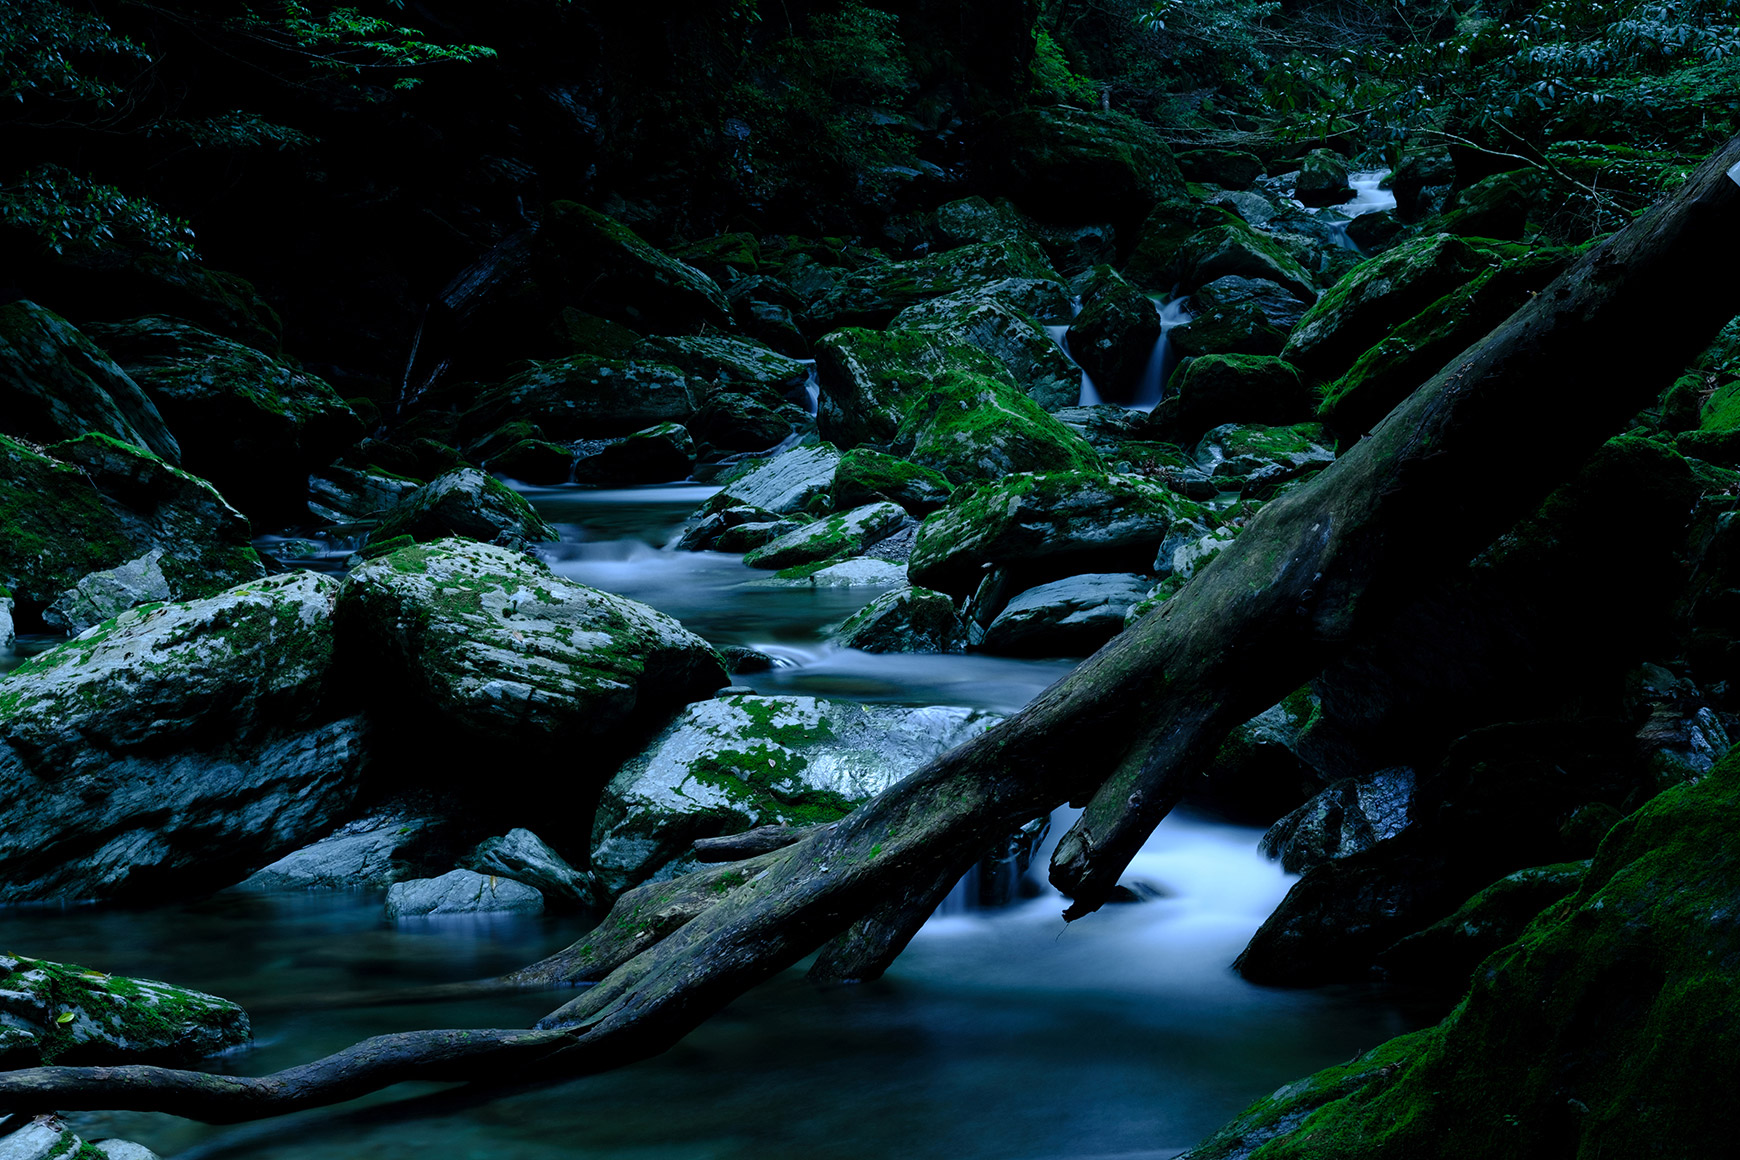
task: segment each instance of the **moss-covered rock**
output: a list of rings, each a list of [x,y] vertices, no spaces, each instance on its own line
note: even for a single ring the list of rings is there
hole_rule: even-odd
[[[1184,182],[1169,146],[1153,129],[1125,114],[1058,107],[1023,109],[992,125],[982,145],[990,182],[1028,212],[1045,219],[1064,221],[1109,221],[1120,226],[1138,223],[1160,199],[1184,195]]]
[[[701,514],[710,515],[735,507],[751,507],[779,516],[803,512],[818,498],[830,494],[842,458],[840,451],[829,443],[796,447],[750,466],[722,481],[721,491],[702,506]]]
[[[898,504],[911,515],[921,518],[945,505],[955,486],[939,473],[895,456],[861,447],[847,452],[841,459],[833,477],[832,490],[834,510],[845,510],[884,500]]]
[[[80,331],[58,315],[25,299],[0,306],[0,433],[44,444],[97,432],[138,446],[175,463],[182,452],[160,413],[136,381]]]
[[[483,465],[490,471],[512,480],[535,485],[554,485],[570,482],[576,455],[571,447],[536,438],[527,438],[515,441],[487,458]]]
[[[1322,206],[1340,204],[1354,195],[1349,183],[1347,165],[1344,158],[1330,150],[1314,149],[1299,161],[1299,176],[1294,185],[1294,196],[1303,204],[1309,206]]]
[[[1199,232],[1237,223],[1231,214],[1192,198],[1179,196],[1162,200],[1150,210],[1139,232],[1135,246],[1123,269],[1125,277],[1143,291],[1151,293],[1171,293],[1181,276],[1180,259],[1187,241]]]
[[[457,536],[515,548],[558,539],[557,532],[532,509],[525,499],[487,474],[475,468],[464,468],[444,475],[411,493],[389,512],[370,537],[377,543],[408,535],[417,541],[432,541]]]
[[[248,583],[199,601],[138,607],[28,661],[0,681],[0,787],[8,842],[0,851],[0,901],[99,899],[187,894],[220,887],[321,834],[352,801],[362,760],[360,721],[335,704],[333,609],[338,583],[312,573],[294,573]]]
[[[619,486],[680,481],[688,478],[694,469],[697,455],[695,440],[683,425],[665,422],[630,435],[576,461],[573,467],[573,477],[576,482],[604,486]]]
[[[11,1068],[42,1065],[95,1066],[129,1063],[186,1064],[252,1040],[248,1018],[239,1006],[219,997],[165,983],[110,974],[78,966],[13,955],[0,955],[0,1023],[6,1034],[0,1042],[0,1066]]]
[[[743,561],[754,568],[785,569],[859,554],[866,548],[891,535],[910,520],[905,511],[893,502],[878,502],[828,516],[787,533],[748,553]]]
[[[1278,485],[1320,469],[1334,460],[1334,452],[1326,445],[1331,442],[1321,424],[1305,423],[1288,426],[1226,425],[1208,431],[1194,450],[1198,465],[1223,490],[1239,490],[1249,496],[1268,497]]]
[[[1078,281],[1082,299],[1082,309],[1069,328],[1070,355],[1089,376],[1102,398],[1108,401],[1122,401],[1134,398],[1161,334],[1161,324],[1156,304],[1108,266],[1099,266]]]
[[[1255,1106],[1241,1120],[1276,1124],[1257,1151],[1199,1149],[1193,1156],[1400,1158],[1415,1160],[1475,1156],[1504,1160],[1554,1155],[1592,1159],[1600,1155],[1709,1156],[1728,1152],[1733,1129],[1723,1101],[1710,1098],[1740,1081],[1740,987],[1731,965],[1740,957],[1740,934],[1732,920],[1733,900],[1740,888],[1740,759],[1730,757],[1699,784],[1666,790],[1612,831],[1574,894],[1547,910],[1516,940],[1481,963],[1467,997],[1443,1023],[1377,1049],[1387,1060],[1361,1081],[1330,1085],[1308,1080],[1322,1095],[1281,1125],[1272,1100]]]
[[[362,422],[329,384],[283,360],[173,318],[155,315],[120,323],[92,325],[88,331],[147,393],[180,443],[183,467],[213,482],[243,512],[294,522],[305,514],[307,473],[328,464],[365,433]]]
[[[1151,429],[1157,439],[1183,444],[1192,443],[1209,429],[1229,423],[1284,425],[1306,420],[1312,411],[1312,396],[1296,368],[1278,357],[1215,354],[1191,358],[1169,379],[1166,396],[1151,415]]]
[[[723,666],[714,650],[671,618],[641,604],[558,578],[532,557],[468,540],[451,539],[405,548],[365,563],[349,575],[340,603],[340,625],[361,655],[378,658],[386,678],[371,683],[379,708],[395,717],[433,721],[467,736],[498,743],[547,746],[578,741],[611,743],[662,717],[683,702],[711,693],[726,681]]]
[[[1161,485],[1141,477],[1087,472],[1013,474],[956,496],[947,507],[927,518],[921,527],[908,570],[915,584],[965,596],[977,588],[985,565],[1030,565],[1065,576],[1122,564],[1127,570],[1146,569],[1174,526],[1196,526],[1207,531],[1204,510]]]
[[[1184,179],[1191,182],[1212,183],[1229,189],[1240,190],[1248,188],[1265,174],[1266,167],[1262,159],[1251,153],[1231,148],[1205,147],[1179,151],[1177,161]]]
[[[1194,289],[1226,276],[1238,276],[1275,282],[1306,303],[1316,299],[1316,287],[1312,276],[1280,242],[1239,223],[1216,226],[1193,234],[1182,243],[1175,258],[1176,268],[1187,289]]]
[[[1456,165],[1448,147],[1438,147],[1406,149],[1394,172],[1389,186],[1397,199],[1397,213],[1403,222],[1417,222],[1441,211],[1450,198],[1457,179]]]
[[[984,294],[969,291],[928,302],[901,312],[891,323],[894,329],[937,333],[952,341],[976,346],[1002,363],[1024,393],[1047,411],[1076,404],[1080,393],[1080,372],[1036,317],[988,292]]]
[[[641,329],[692,333],[709,324],[728,328],[731,324],[730,307],[718,285],[704,273],[657,250],[622,223],[578,203],[557,200],[546,208],[536,236],[534,263],[545,289],[594,313]]]
[[[968,636],[967,625],[947,595],[927,589],[910,587],[881,595],[847,619],[833,639],[838,646],[873,653],[916,653],[947,654],[965,652]]]
[[[693,841],[769,824],[805,825],[834,821],[937,755],[985,731],[1000,719],[982,711],[948,707],[912,708],[824,701],[813,698],[733,695],[694,704],[641,755],[628,763],[605,788],[593,834],[592,866],[601,883],[613,894],[655,876],[669,876],[684,869]]]
[[[848,274],[838,280],[831,290],[812,305],[808,313],[817,325],[827,330],[842,326],[884,326],[899,312],[925,300],[1010,279],[1060,281],[1044,253],[1032,242],[998,242],[966,246],[910,261],[868,267]]]
[[[537,424],[546,438],[562,441],[623,435],[663,422],[687,423],[701,401],[685,373],[668,365],[634,360],[610,360],[578,355],[572,358],[540,363],[485,392],[463,418],[462,428],[470,439],[518,420]]]
[[[820,395],[817,418],[822,436],[844,449],[866,442],[891,445],[914,402],[926,394],[933,380],[948,372],[960,371],[998,378],[1013,388],[1016,382],[1002,362],[976,346],[939,331],[874,330],[849,328],[828,335],[816,344],[817,372]]]
[[[713,448],[730,451],[763,451],[780,443],[796,432],[814,430],[814,421],[805,409],[783,401],[771,392],[747,393],[719,388],[712,392],[697,411],[689,426],[695,436]]]
[[[1527,169],[1492,175],[1456,192],[1450,201],[1442,218],[1441,230],[1462,236],[1503,239],[1517,239],[1524,236],[1529,218],[1539,199],[1543,185],[1542,176],[1537,170]]]
[[[1333,378],[1345,372],[1361,354],[1397,326],[1469,280],[1491,261],[1489,256],[1454,235],[1441,233],[1419,237],[1360,264],[1319,299],[1292,331],[1283,356],[1319,378]]]
[[[781,354],[761,342],[750,339],[716,335],[695,337],[658,337],[646,339],[636,346],[630,357],[677,368],[690,376],[696,396],[701,397],[715,387],[743,387],[762,388],[780,393],[802,386],[808,375],[808,365]]]

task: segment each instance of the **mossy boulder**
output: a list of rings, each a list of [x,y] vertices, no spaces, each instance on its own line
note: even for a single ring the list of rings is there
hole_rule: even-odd
[[[1360,264],[1312,306],[1293,330],[1282,355],[1320,379],[1342,375],[1360,355],[1396,327],[1472,278],[1479,270],[1490,264],[1489,256],[1454,235],[1439,233],[1414,239]]]
[[[1187,241],[1199,232],[1237,223],[1231,214],[1192,198],[1180,196],[1162,200],[1150,210],[1139,231],[1136,243],[1123,269],[1124,276],[1142,290],[1151,293],[1171,293],[1181,276],[1180,261]]]
[[[700,514],[711,515],[735,507],[755,508],[778,516],[803,512],[818,498],[830,494],[842,457],[840,451],[831,444],[796,447],[751,465],[722,481],[722,489],[703,506]]]
[[[945,505],[955,486],[939,473],[899,457],[861,447],[847,452],[840,460],[833,478],[832,493],[834,510],[845,510],[884,500],[898,504],[911,515],[921,518]]]
[[[65,319],[33,302],[22,300],[0,305],[0,433],[44,445],[90,433],[100,433],[134,445],[177,463],[182,450],[152,400],[126,371]]]
[[[363,423],[329,384],[286,361],[173,318],[155,315],[119,323],[90,326],[89,332],[146,392],[179,442],[184,468],[212,481],[230,501],[249,515],[295,521],[305,517],[308,472],[325,466],[364,435]]]
[[[1173,351],[1179,358],[1188,359],[1211,355],[1276,356],[1285,348],[1287,330],[1274,324],[1258,304],[1247,300],[1223,306],[1197,306],[1189,319],[1169,330],[1169,340]]]
[[[828,516],[787,533],[748,553],[743,561],[753,568],[783,569],[861,554],[868,547],[891,535],[908,522],[909,518],[905,511],[893,502],[878,502]]]
[[[1189,359],[1170,377],[1165,397],[1151,415],[1150,428],[1157,439],[1182,444],[1193,442],[1210,429],[1227,423],[1284,425],[1309,419],[1314,398],[1296,368],[1278,357],[1212,354]]]
[[[1001,361],[974,345],[938,331],[874,330],[849,327],[826,336],[816,344],[818,382],[820,390],[817,419],[822,436],[847,450],[861,443],[892,444],[914,402],[928,392],[933,381],[947,372],[961,371],[997,378],[1014,388],[1017,383]]]
[[[909,261],[867,267],[842,276],[827,294],[811,305],[809,315],[820,328],[829,329],[844,326],[884,326],[899,312],[928,299],[1011,279],[1026,279],[1056,282],[1060,279],[1044,253],[1032,242],[996,242],[965,246]]]
[[[731,451],[763,451],[778,444],[800,430],[806,431],[814,429],[814,421],[805,409],[783,401],[771,392],[753,394],[718,388],[708,396],[688,425],[693,434],[713,448]],[[684,478],[684,474],[664,478]]]
[[[803,386],[808,374],[807,364],[781,354],[765,344],[751,339],[717,335],[657,337],[644,340],[633,349],[632,358],[678,368],[691,378],[697,398],[717,387],[761,388],[780,393]]]
[[[1486,177],[1455,193],[1445,211],[1441,226],[1444,231],[1463,236],[1502,239],[1517,239],[1524,236],[1530,215],[1539,202],[1543,185],[1542,174],[1531,169],[1507,172]]]
[[[92,434],[51,446],[44,454],[0,435],[0,584],[10,589],[21,603],[46,606],[91,573],[116,567],[157,550],[163,552],[159,565],[177,599],[208,595],[264,573],[264,567],[249,541],[249,525],[209,484],[139,448],[104,435]]]
[[[1299,161],[1299,173],[1294,186],[1294,196],[1305,206],[1323,206],[1339,204],[1354,196],[1349,184],[1347,163],[1344,158],[1330,150],[1318,149],[1310,152]]]
[[[629,762],[610,782],[600,802],[593,834],[592,867],[601,884],[612,894],[656,876],[667,877],[689,865],[693,841],[771,824],[803,825],[835,821],[934,757],[992,727],[1000,718],[982,711],[949,707],[913,708],[824,701],[809,697],[728,696],[693,704],[640,755]]]
[[[247,1016],[238,1005],[216,996],[160,982],[109,974],[88,968],[9,954],[0,956],[0,1065],[10,1069],[43,1065],[98,1066],[131,1063],[188,1064],[221,1051],[248,1043],[253,1038]]]
[[[1046,471],[1090,471],[1104,468],[1099,455],[1082,437],[1040,408],[1036,402],[998,379],[969,372],[946,372],[931,382],[928,391],[913,401],[896,435],[894,446],[920,466],[933,469],[956,485],[994,480],[1013,472]]]
[[[444,475],[411,493],[389,512],[370,537],[376,543],[407,535],[417,541],[432,541],[454,536],[513,547],[557,540],[557,532],[533,510],[524,498],[477,468],[463,468]]]
[[[545,438],[562,441],[625,435],[662,422],[687,423],[701,400],[684,371],[659,363],[578,357],[532,364],[530,368],[484,393],[463,417],[461,427],[468,439],[496,430],[512,420],[536,423]]]
[[[957,495],[946,508],[929,516],[921,527],[908,569],[913,583],[963,597],[978,587],[985,565],[1012,566],[1041,574],[1041,580],[1117,567],[1130,571],[1146,570],[1162,542],[1177,528],[1194,526],[1207,531],[1204,510],[1157,483],[1137,476],[1078,471],[1011,475]]]
[[[197,893],[227,884],[326,831],[353,799],[363,759],[360,721],[337,703],[332,615],[338,582],[304,571],[246,583],[204,600],[135,608],[25,662],[0,682],[0,794],[9,841],[0,852],[0,902],[162,897]]]
[[[759,242],[753,234],[746,232],[735,232],[701,239],[672,249],[670,256],[706,274],[717,282],[727,282],[734,277],[755,274],[759,268],[761,259]]]
[[[1265,280],[1279,284],[1303,302],[1316,300],[1316,287],[1312,276],[1280,242],[1239,223],[1231,223],[1206,229],[1192,235],[1182,243],[1175,259],[1177,271],[1187,289],[1195,289],[1222,277],[1235,276]]]
[[[731,312],[722,290],[708,275],[654,248],[621,222],[573,201],[556,201],[546,208],[534,242],[534,267],[541,285],[564,301],[637,328],[674,333],[693,333],[707,325],[730,328]]]
[[[1416,222],[1439,212],[1449,200],[1457,180],[1455,161],[1447,147],[1409,148],[1403,155],[1396,167],[1389,186],[1397,199],[1397,213],[1403,222]]]
[[[847,620],[833,638],[836,645],[872,653],[912,653],[947,654],[964,652],[969,638],[967,625],[947,595],[927,589],[908,587],[878,597]]]
[[[1069,328],[1070,354],[1093,382],[1101,398],[1111,402],[1134,399],[1162,332],[1161,324],[1156,304],[1109,266],[1099,266],[1079,280],[1083,308]]]
[[[1062,221],[1108,221],[1120,226],[1135,225],[1163,198],[1184,196],[1184,181],[1168,144],[1152,128],[1125,114],[1059,107],[1023,109],[991,125],[982,148],[991,185],[1038,218]]]
[[[1562,272],[1575,255],[1568,249],[1545,247],[1499,258],[1395,328],[1364,351],[1342,375],[1324,386],[1317,416],[1338,431],[1361,435],[1468,346],[1479,340]]]
[[[576,455],[572,447],[537,438],[528,438],[515,441],[486,459],[484,465],[490,472],[524,483],[547,486],[571,482]]]
[[[1146,598],[1153,586],[1152,578],[1139,574],[1081,574],[1033,587],[1015,596],[986,628],[980,647],[986,652],[1006,656],[1049,657],[1076,657],[1091,654],[1123,630],[1128,610]]]
[[[684,425],[665,422],[630,435],[576,461],[573,467],[573,478],[577,483],[607,486],[618,486],[680,481],[688,478],[695,467],[697,452],[695,440]]]
[[[1265,174],[1266,167],[1262,159],[1251,153],[1231,148],[1204,147],[1179,151],[1176,158],[1183,177],[1189,182],[1210,183],[1230,189],[1241,190],[1249,187]]]
[[[726,682],[722,663],[712,648],[673,619],[641,604],[559,578],[532,556],[468,540],[450,539],[402,549],[366,562],[351,573],[340,600],[340,626],[360,655],[377,658],[382,677],[371,684],[379,709],[397,719],[435,723],[464,736],[502,744],[548,747],[579,742],[608,744],[661,719],[678,705],[712,692]]]
[[[1080,393],[1080,372],[1036,317],[990,293],[963,292],[913,307],[896,316],[891,326],[897,330],[934,332],[950,340],[975,346],[1002,363],[1022,391],[1047,411],[1076,404]]]
[[[1323,1073],[1255,1105],[1235,1122],[1236,1134],[1261,1146],[1230,1147],[1224,1134],[1190,1154],[1197,1160],[1248,1155],[1268,1160],[1325,1156],[1433,1160],[1478,1156],[1509,1160],[1547,1156],[1715,1156],[1731,1150],[1732,1125],[1724,1101],[1710,1096],[1740,1083],[1740,985],[1731,966],[1740,958],[1740,933],[1731,916],[1740,887],[1740,759],[1729,757],[1700,783],[1666,790],[1613,829],[1574,893],[1546,910],[1515,940],[1481,962],[1466,998],[1441,1024],[1384,1045],[1366,1056],[1359,1075]]]
[[[1284,426],[1269,426],[1229,424],[1210,430],[1198,443],[1195,452],[1197,463],[1222,490],[1239,490],[1249,496],[1268,497],[1278,485],[1321,469],[1335,459],[1330,440],[1321,424],[1307,423]]]

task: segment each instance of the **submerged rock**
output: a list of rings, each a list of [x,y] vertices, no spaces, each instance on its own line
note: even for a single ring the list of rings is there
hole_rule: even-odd
[[[533,557],[471,541],[452,539],[405,548],[364,563],[346,581],[339,608],[343,630],[366,657],[377,658],[382,668],[369,687],[381,707],[488,742],[543,746],[579,741],[610,742],[725,684],[724,668],[713,648],[671,618],[644,605],[559,578]]]
[[[834,821],[935,756],[984,731],[1001,718],[981,711],[958,708],[911,708],[824,701],[813,698],[734,695],[694,704],[641,755],[628,763],[609,784],[600,803],[593,838],[592,868],[612,894],[653,877],[673,873],[687,862],[693,841],[771,824],[803,825]]]
[[[27,299],[0,306],[0,432],[43,445],[92,433],[110,436],[175,462],[180,460],[180,448],[154,403],[124,370],[65,319]]]
[[[204,600],[134,609],[24,663],[0,683],[0,821],[10,839],[0,851],[0,902],[176,896],[221,886],[321,834],[353,800],[362,763],[361,722],[332,703],[335,581],[309,572],[251,582]]]
[[[81,967],[12,955],[0,955],[0,1065],[8,1069],[41,1065],[96,1066],[129,1063],[186,1064],[251,1040],[248,1017],[238,1005],[219,997],[165,983],[105,973]],[[0,1139],[1,1151],[11,1137]]]
[[[525,499],[481,470],[464,467],[444,475],[411,493],[391,509],[370,538],[379,544],[400,536],[409,536],[418,541],[431,541],[457,536],[509,547],[523,547],[532,543],[555,541],[559,534],[531,508]]]
[[[539,890],[512,879],[456,869],[436,878],[412,880],[396,883],[389,888],[386,903],[386,918],[393,919],[486,913],[542,914],[545,902]]]

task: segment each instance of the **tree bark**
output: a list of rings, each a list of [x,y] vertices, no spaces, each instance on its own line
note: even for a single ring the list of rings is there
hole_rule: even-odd
[[[1188,586],[1002,725],[935,760],[829,829],[752,860],[700,872],[741,872],[719,891],[686,879],[670,884],[668,923],[634,925],[605,960],[572,948],[534,972],[542,980],[580,978],[617,962],[603,979],[539,1022],[540,1031],[430,1031],[370,1040],[335,1056],[257,1080],[151,1068],[43,1068],[0,1075],[0,1106],[13,1111],[142,1107],[215,1120],[261,1116],[341,1100],[402,1079],[492,1080],[595,1072],[660,1052],[743,992],[850,929],[836,949],[842,973],[880,964],[911,935],[915,902],[935,893],[1023,823],[1070,799],[1088,808],[1059,847],[1051,874],[1075,901],[1065,916],[1075,918],[1103,904],[1128,861],[1230,729],[1295,689],[1364,621],[1443,570],[1459,566],[1533,507],[1666,382],[1740,306],[1740,288],[1722,276],[1740,263],[1740,189],[1724,173],[1740,161],[1736,137],[1654,213],[1603,244],[1487,338],[1458,358],[1314,480],[1262,509],[1233,543]],[[1515,455],[1518,431],[1536,434],[1525,455]]]

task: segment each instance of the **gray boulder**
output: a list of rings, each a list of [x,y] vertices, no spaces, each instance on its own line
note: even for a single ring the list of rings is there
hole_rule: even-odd
[[[353,820],[325,837],[264,866],[237,885],[234,890],[265,892],[386,887],[402,875],[403,869],[396,856],[400,848],[436,824],[434,819],[389,812]]]
[[[145,555],[112,568],[89,574],[55,600],[43,613],[44,623],[72,634],[79,633],[140,604],[171,599],[172,593],[160,565],[164,553],[162,549],[156,549]]]
[[[362,657],[377,658],[382,670],[371,686],[383,706],[489,742],[541,746],[615,739],[726,683],[723,665],[713,648],[669,617],[637,602],[558,578],[533,557],[472,541],[451,539],[402,549],[363,563],[347,579],[339,605],[341,626]]]
[[[251,1040],[248,1018],[239,1006],[222,998],[160,982],[108,974],[76,966],[13,955],[0,955],[0,1067],[13,1068],[43,1064],[98,1065],[139,1062],[188,1063]]]
[[[503,836],[490,838],[479,844],[465,862],[465,868],[487,875],[508,878],[538,890],[546,905],[553,909],[580,909],[590,904],[593,894],[592,876],[574,868],[535,834],[525,828],[515,828]]]
[[[835,821],[932,758],[992,726],[1000,718],[981,711],[948,707],[913,708],[823,701],[814,698],[734,695],[694,704],[641,755],[631,761],[611,780],[600,801],[593,836],[592,866],[602,885],[613,894],[655,876],[668,876],[688,864],[692,841],[771,824],[804,825]]]
[[[0,306],[0,432],[43,445],[92,433],[103,434],[138,447],[175,463],[180,459],[180,448],[153,402],[129,375],[65,319],[27,299]]]
[[[923,588],[904,588],[878,597],[847,620],[833,639],[837,645],[873,653],[916,653],[947,654],[965,652],[968,628],[947,595]]]
[[[435,878],[412,880],[396,883],[389,888],[386,903],[386,916],[391,919],[487,913],[539,914],[544,910],[544,899],[538,890],[512,879],[457,869]]]
[[[1247,496],[1268,497],[1278,485],[1325,467],[1336,457],[1325,444],[1330,442],[1321,424],[1305,423],[1291,426],[1222,425],[1207,432],[1194,450],[1198,466],[1223,490],[1239,490]]]
[[[1034,316],[993,296],[995,286],[985,293],[965,292],[905,310],[891,324],[894,328],[933,332],[975,346],[1002,363],[1024,394],[1048,411],[1076,404],[1080,393],[1080,371]]]
[[[582,457],[573,464],[572,473],[575,482],[594,485],[619,486],[676,481],[688,478],[696,462],[696,442],[684,425],[664,423],[639,431],[605,447],[596,453]]]
[[[738,506],[750,506],[777,515],[786,515],[801,511],[816,497],[826,495],[831,489],[842,456],[836,448],[826,443],[814,446],[794,448],[757,464],[725,482],[720,493],[708,502],[704,510],[708,515]]]
[[[1128,610],[1148,596],[1153,580],[1135,573],[1079,575],[1032,588],[1017,595],[987,627],[981,647],[984,651],[1000,655],[1037,657],[1089,655],[1123,630]]]
[[[297,572],[248,583],[204,600],[134,609],[22,664],[0,683],[0,823],[10,839],[0,850],[0,902],[123,898],[147,891],[154,899],[219,887],[320,835],[352,802],[363,760],[361,721],[332,706],[335,580]]]
[[[558,539],[558,533],[534,511],[524,498],[479,469],[466,467],[443,475],[408,495],[386,515],[370,538],[376,543],[407,535],[419,541],[433,541],[455,536],[516,548]]]
[[[1409,823],[1409,811],[1415,792],[1415,773],[1407,766],[1376,771],[1364,777],[1339,780],[1275,823],[1264,835],[1259,846],[1265,855],[1280,862],[1289,873],[1302,873],[1314,867],[1364,851],[1399,834]]]
[[[754,568],[781,569],[859,554],[867,547],[891,535],[910,520],[903,508],[890,501],[865,505],[847,512],[829,516],[791,531],[748,553],[743,561]]]

